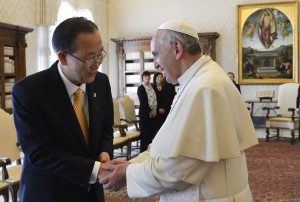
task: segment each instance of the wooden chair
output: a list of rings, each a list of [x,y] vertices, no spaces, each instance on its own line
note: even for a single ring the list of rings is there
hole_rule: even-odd
[[[125,155],[122,155],[116,156],[114,151],[114,158],[125,157],[128,161],[130,157],[129,149],[130,151],[129,143],[129,139],[126,135],[125,128],[128,126],[126,125],[122,125],[121,123],[119,107],[119,103],[118,100],[114,99],[113,98],[114,114],[114,126],[113,124],[114,134],[113,145],[115,150],[117,149],[121,149],[121,153],[123,153],[124,146],[125,148],[126,146],[126,151]]]
[[[0,196],[3,196],[4,200],[4,202],[8,202],[9,200],[9,193],[8,189],[9,191],[7,183],[0,182]]]
[[[283,84],[279,86],[278,101],[278,106],[272,107],[274,108],[267,107],[263,107],[263,110],[267,110],[266,117],[266,141],[269,141],[270,138],[274,138],[275,136],[278,140],[280,137],[280,129],[287,129],[291,131],[291,144],[294,144],[295,140],[295,130],[299,130],[299,118],[297,113],[295,113],[296,109],[296,101],[298,90],[299,84],[295,83],[286,83],[288,84]],[[277,132],[276,135],[270,136],[270,130],[271,128],[275,128]],[[276,116],[275,117],[271,117],[269,116],[270,112],[270,110],[274,110],[276,112]],[[298,138],[300,141],[300,137],[298,133]]]
[[[17,202],[18,196],[18,191],[19,191],[22,168],[20,156],[20,150],[18,146],[17,141],[16,131],[12,115],[11,115],[0,109],[0,132],[1,130],[0,137],[0,159],[1,163],[0,164],[1,170],[0,177],[0,181],[7,184],[9,189],[11,193],[13,202]]]
[[[135,112],[135,108],[134,101],[128,96],[126,95],[120,100],[121,120],[124,121],[128,126],[126,133],[129,139],[130,143],[130,151],[132,148],[132,143],[135,142],[136,142],[136,146],[138,150],[139,149],[139,145],[138,143],[140,139],[139,119],[136,117],[138,117]]]

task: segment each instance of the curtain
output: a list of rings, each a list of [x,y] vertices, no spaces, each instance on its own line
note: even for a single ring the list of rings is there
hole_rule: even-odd
[[[54,25],[57,20],[57,14],[62,1],[66,1],[76,9],[88,9],[92,12],[93,16],[95,13],[95,9],[100,7],[99,6],[99,2],[102,0],[36,0],[36,22],[37,26],[49,26]]]

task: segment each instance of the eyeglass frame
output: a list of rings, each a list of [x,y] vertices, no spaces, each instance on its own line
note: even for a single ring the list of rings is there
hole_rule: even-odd
[[[91,64],[93,64],[93,62],[100,63],[100,61],[102,62],[105,57],[107,54],[107,53],[104,49],[104,47],[101,51],[101,57],[100,55],[97,59],[97,57],[85,60],[82,59],[78,57],[67,51],[63,51],[67,54],[68,54],[78,60],[86,64],[90,62],[88,61],[92,61]]]

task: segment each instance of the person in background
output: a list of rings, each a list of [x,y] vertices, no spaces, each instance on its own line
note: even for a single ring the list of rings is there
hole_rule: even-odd
[[[171,106],[173,102],[173,100],[176,94],[176,90],[175,86],[177,86],[166,81],[166,77],[164,77],[163,88],[165,89],[166,93],[166,114],[169,114],[169,112],[171,108]]]
[[[59,24],[53,33],[52,44],[58,59],[50,68],[26,77],[15,84],[12,91],[13,101],[13,112],[18,138],[25,156],[24,161],[19,194],[21,202],[64,202],[68,201],[85,202],[105,202],[102,185],[98,181],[98,176],[102,176],[106,172],[101,169],[105,163],[109,163],[113,153],[113,107],[110,83],[106,75],[97,71],[106,54],[98,28],[94,23],[82,17],[74,17],[66,20]]]
[[[158,72],[154,74],[153,78],[153,82],[152,86],[156,94],[157,102],[157,108],[156,127],[156,131],[158,131],[164,122],[166,118],[167,114],[167,94],[166,89],[165,89],[163,84],[164,80],[163,75],[161,72]]]
[[[300,102],[299,104],[300,100],[300,85],[298,88],[298,93],[296,101],[296,108],[299,109]],[[299,110],[298,109],[298,111],[299,111]]]
[[[249,185],[246,158],[244,150],[259,143],[252,122],[243,99],[221,67],[207,55],[202,55],[198,34],[192,26],[181,20],[172,20],[164,23],[159,27],[151,42],[151,51],[154,57],[155,67],[165,72],[167,80],[173,84],[179,83],[179,90],[175,96],[171,110],[165,122],[155,137],[148,150],[130,161],[112,161],[112,165],[105,165],[103,168],[112,172],[99,180],[108,191],[118,190],[127,184],[127,192],[130,198],[148,197],[160,193],[160,202],[167,202],[187,201],[196,202],[221,202],[233,201],[240,202],[253,202],[252,194]]]
[[[232,81],[236,87],[239,91],[241,94],[240,85],[235,82],[235,77],[234,73],[230,72],[227,73],[228,76]]]
[[[141,134],[140,133],[141,139],[140,152],[147,150],[148,146],[152,141],[156,133],[156,129],[157,107],[157,99],[156,94],[150,82],[151,78],[151,73],[148,71],[144,71],[142,74],[142,80],[143,80],[142,84],[138,87],[137,92],[138,97],[140,102],[139,109],[140,128]]]

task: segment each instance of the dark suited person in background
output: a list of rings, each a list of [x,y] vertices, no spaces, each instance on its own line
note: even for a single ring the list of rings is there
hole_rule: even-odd
[[[152,141],[156,134],[157,112],[157,97],[155,91],[152,86],[150,82],[151,78],[151,73],[148,71],[144,71],[142,74],[142,80],[143,80],[142,84],[138,87],[137,92],[138,97],[140,102],[139,109],[140,128],[141,132],[141,141],[140,152],[147,150],[148,146]]]
[[[93,22],[81,17],[74,17],[66,20],[59,24],[54,32],[52,42],[54,50],[59,59],[48,69],[27,77],[15,84],[12,92],[13,98],[13,112],[19,141],[25,155],[21,180],[20,195],[20,202],[97,202],[104,201],[103,187],[97,181],[98,175],[104,173],[102,167],[105,163],[109,163],[112,157],[113,145],[113,108],[110,84],[107,76],[97,71],[106,54],[103,47],[102,39],[97,27]]]
[[[171,107],[172,101],[174,97],[175,94],[174,94],[172,98],[173,91],[171,86],[175,87],[175,86],[171,84],[166,84],[167,82],[168,81],[164,81],[164,78],[162,73],[160,72],[156,72],[153,77],[153,82],[152,86],[156,94],[157,100],[157,110],[156,127],[156,131],[158,131],[161,127],[166,119]],[[173,87],[174,91],[175,92],[175,88],[174,89]]]
[[[299,85],[298,92],[298,93],[296,101],[296,108],[299,109],[300,95],[300,87]]]
[[[240,85],[236,83],[235,78],[235,77],[234,73],[230,72],[227,73],[227,74],[230,79],[231,79],[233,83],[239,91],[241,93]]]

